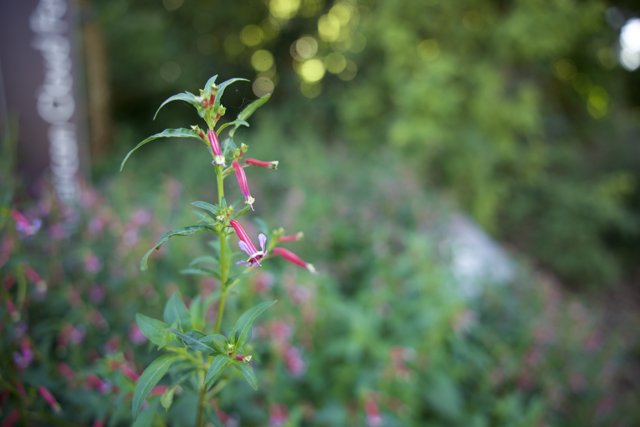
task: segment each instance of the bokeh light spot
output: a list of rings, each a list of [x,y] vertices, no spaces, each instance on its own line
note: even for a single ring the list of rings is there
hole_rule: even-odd
[[[554,66],[554,73],[558,79],[566,82],[571,80],[575,77],[576,73],[576,69],[574,65],[571,61],[565,59],[561,59],[556,62]]]
[[[264,31],[259,26],[253,25],[247,25],[241,30],[240,37],[241,42],[245,45],[250,47],[258,45],[263,42],[264,38]]]
[[[337,3],[329,10],[329,15],[333,17],[337,20],[340,25],[345,26],[348,24],[352,17],[352,10],[350,6],[344,3]]]
[[[308,59],[312,58],[316,55],[318,48],[318,44],[315,38],[308,36],[303,36],[294,42],[292,46],[292,56],[297,59]]]
[[[355,78],[357,74],[358,69],[356,63],[352,61],[347,61],[346,67],[345,68],[338,76],[341,80],[348,81],[349,81]]]
[[[629,71],[633,71],[640,67],[640,18],[632,18],[634,19],[629,19],[621,29],[619,41],[620,45],[619,58],[620,64]]]
[[[299,68],[299,73],[303,80],[310,83],[314,83],[320,81],[324,77],[325,73],[325,68],[323,62],[316,58],[307,60],[302,63]]]
[[[323,41],[330,42],[337,41],[340,35],[340,22],[335,16],[331,15],[324,15],[319,18],[318,23],[318,32],[320,37]]]
[[[268,50],[261,49],[253,53],[251,57],[251,65],[256,71],[263,72],[268,70],[272,67],[274,63],[274,59],[272,54]]]
[[[328,71],[333,74],[338,74],[342,72],[346,68],[347,62],[345,56],[340,53],[336,52],[332,52],[325,58],[324,63],[327,70]]]
[[[607,114],[609,101],[609,97],[606,91],[602,87],[594,85],[590,88],[587,99],[587,108],[592,117],[598,119],[603,117]]]
[[[287,20],[293,18],[297,14],[300,7],[300,0],[270,0],[269,5],[269,10],[272,16],[277,19]]]
[[[267,94],[272,93],[275,87],[273,80],[265,76],[260,76],[254,81],[252,85],[252,89],[255,95],[259,97],[263,96]]]

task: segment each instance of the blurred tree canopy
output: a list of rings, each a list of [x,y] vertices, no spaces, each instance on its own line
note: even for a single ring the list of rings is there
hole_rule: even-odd
[[[233,3],[175,0],[152,1],[96,0],[89,7],[101,24],[108,44],[114,117],[127,140],[147,132],[136,120],[148,117],[163,98],[186,87],[195,89],[214,71],[225,77],[233,75],[253,76],[252,91],[259,95],[276,89],[273,100],[284,135],[296,126],[310,126],[329,141],[346,141],[368,151],[387,144],[407,154],[407,163],[422,171],[424,178],[453,193],[462,206],[496,235],[526,251],[566,280],[579,285],[612,282],[631,269],[640,243],[638,216],[640,212],[640,148],[633,144],[639,116],[625,98],[632,78],[616,64],[616,29],[606,20],[613,7],[601,0],[482,0],[474,2],[429,0],[400,1],[352,0],[255,0]],[[253,97],[248,88],[226,95],[237,99],[229,104],[239,107]]]

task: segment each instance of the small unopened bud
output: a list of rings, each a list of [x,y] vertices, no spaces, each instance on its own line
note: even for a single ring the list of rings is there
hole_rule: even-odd
[[[304,233],[302,232],[298,232],[298,233],[291,235],[284,235],[278,238],[279,243],[280,242],[291,242],[300,240],[304,237]]]

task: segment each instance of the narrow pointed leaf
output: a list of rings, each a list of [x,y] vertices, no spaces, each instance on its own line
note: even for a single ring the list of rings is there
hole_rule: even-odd
[[[193,94],[187,91],[176,94],[168,98],[161,104],[157,110],[154,115],[153,120],[155,120],[160,110],[167,104],[174,101],[181,101],[186,102],[194,106],[197,110],[200,104],[197,97]]]
[[[236,121],[246,121],[256,110],[267,102],[271,98],[271,94],[267,94],[255,100],[242,110],[238,115]],[[233,136],[235,132],[239,127],[237,124],[230,132],[230,135]]]
[[[189,308],[190,322],[193,329],[199,330],[203,330],[205,325],[204,314],[204,308],[202,298],[198,296],[192,300]]]
[[[214,348],[202,342],[201,339],[206,336],[202,333],[197,331],[191,331],[184,333],[172,328],[171,332],[181,339],[184,344],[190,349],[202,352],[208,355],[213,354],[217,351]]]
[[[219,352],[222,353],[224,352],[224,347],[228,339],[224,335],[218,334],[211,334],[205,336],[200,339],[201,342],[212,347]]]
[[[212,256],[208,256],[204,255],[205,256],[200,256],[191,261],[190,266],[194,266],[198,265],[205,264],[211,267],[214,267],[218,265],[218,260]]]
[[[177,386],[173,386],[165,391],[161,397],[160,402],[162,406],[165,410],[168,410],[171,406],[173,402],[173,397],[176,390]]]
[[[249,80],[242,78],[234,78],[227,80],[222,83],[218,86],[217,93],[215,99],[214,107],[214,111],[216,111],[219,107],[221,103],[221,99],[224,92],[228,86],[236,82],[240,81],[244,81],[248,82]]]
[[[176,129],[166,129],[159,133],[150,136],[136,145],[133,149],[129,151],[123,160],[120,167],[120,171],[122,171],[127,161],[132,154],[140,148],[148,143],[161,138],[190,138],[199,140],[204,142],[196,132],[190,129],[182,128]]]
[[[218,129],[218,134],[221,134],[223,130],[230,126],[234,126],[234,128],[230,133],[230,135],[234,135],[232,134],[236,132],[234,131],[241,126],[245,126],[248,127],[250,126],[248,122],[244,120],[240,120],[238,119],[231,122],[228,122],[221,125]]]
[[[179,292],[175,292],[170,297],[165,306],[163,314],[164,321],[169,325],[177,324],[180,329],[184,329],[190,321],[190,315],[185,305]]]
[[[151,342],[161,348],[170,343],[173,339],[172,335],[167,324],[159,320],[140,314],[136,314],[136,323],[145,337]]]
[[[214,218],[217,216],[218,208],[217,206],[207,202],[201,201],[196,201],[191,203],[194,206],[204,210],[210,213],[213,217]]]
[[[150,405],[143,410],[135,420],[131,427],[151,427],[153,423],[154,418],[156,411],[155,405]]]
[[[240,316],[233,329],[231,336],[236,337],[236,344],[243,347],[248,338],[256,318],[270,307],[276,303],[276,301],[266,301],[248,310]]]
[[[144,371],[138,380],[133,396],[132,407],[132,414],[135,419],[144,401],[151,390],[163,377],[174,362],[178,360],[178,356],[174,355],[162,355],[153,361]]]
[[[217,74],[213,76],[206,82],[204,89],[205,94],[209,94],[212,88],[215,84],[215,82],[217,79],[218,75]]]
[[[147,251],[141,260],[140,265],[141,270],[146,270],[148,266],[148,260],[149,256],[163,244],[167,241],[173,237],[180,236],[187,236],[198,233],[203,232],[209,232],[213,233],[216,231],[213,227],[206,225],[195,225],[186,227],[172,230],[164,234],[149,251]]]
[[[257,378],[253,369],[250,364],[243,362],[233,365],[240,371],[244,378],[254,390],[258,390],[258,383]]]
[[[200,211],[193,211],[193,214],[200,220],[199,225],[208,225],[214,227],[216,224],[216,220],[213,219],[210,215]]]
[[[219,278],[219,274],[217,272],[204,268],[199,268],[192,267],[180,270],[180,274],[187,275],[201,276],[206,277],[213,276]]]
[[[206,374],[205,379],[205,383],[207,386],[207,388],[211,387],[215,381],[219,378],[225,367],[230,363],[230,359],[227,356],[219,355],[213,358],[213,360]]]

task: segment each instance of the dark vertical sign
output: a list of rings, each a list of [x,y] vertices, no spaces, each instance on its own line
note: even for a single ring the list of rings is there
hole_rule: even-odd
[[[7,125],[7,118],[14,115],[18,120],[18,160],[21,175],[32,194],[37,189],[36,184],[49,177],[59,198],[65,202],[71,202],[77,198],[78,179],[81,174],[81,160],[86,154],[85,143],[80,144],[83,129],[80,125],[81,119],[78,91],[79,87],[78,47],[74,11],[70,0],[1,0],[0,5],[0,115],[3,127]]]

